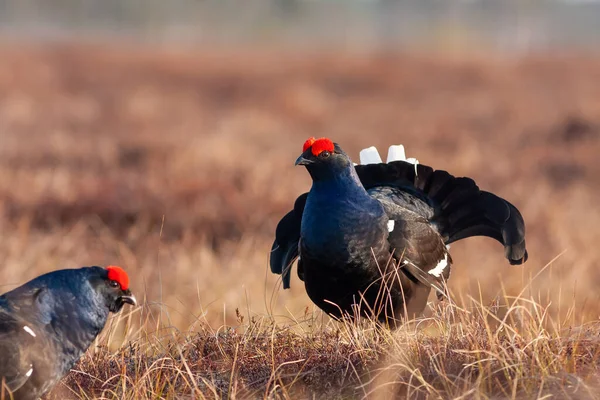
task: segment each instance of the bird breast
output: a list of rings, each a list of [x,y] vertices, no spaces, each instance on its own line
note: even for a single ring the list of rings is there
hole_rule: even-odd
[[[389,252],[389,245],[387,241],[388,231],[388,219],[382,211],[362,208],[352,204],[334,208],[324,204],[315,213],[312,209],[316,204],[308,204],[303,215],[301,231],[302,241],[301,256],[306,259],[314,258],[326,263],[343,261],[348,262],[360,258],[359,263],[364,263],[365,253],[370,257],[372,253],[371,249],[377,254],[384,251]]]

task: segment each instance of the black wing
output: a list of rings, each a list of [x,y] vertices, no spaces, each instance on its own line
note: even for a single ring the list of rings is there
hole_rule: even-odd
[[[523,218],[517,208],[507,201],[489,192],[481,191],[472,179],[464,177],[455,177],[442,170],[434,170],[430,167],[420,164],[415,165],[404,161],[395,161],[385,164],[358,165],[355,167],[361,181],[366,189],[384,186],[396,187],[410,195],[415,203],[405,202],[403,206],[429,219],[443,238],[446,244],[465,238],[475,236],[487,236],[495,239],[504,245],[506,257],[511,264],[523,264],[528,258],[525,241],[525,226]]]
[[[31,354],[31,349],[35,347],[35,336],[29,332],[34,332],[32,328],[25,322],[20,320],[1,310],[0,313],[0,379],[4,379],[6,386],[13,392],[17,390],[24,385],[31,376],[33,372],[33,364]]]
[[[388,224],[389,233],[388,240],[393,251],[393,257],[401,268],[411,276],[426,286],[433,287],[439,293],[444,294],[444,282],[449,278],[452,261],[442,237],[426,218],[419,213],[408,208],[419,210],[424,206],[419,199],[409,195],[400,189],[391,187],[376,187],[368,190],[369,194],[381,202],[390,220]]]
[[[278,224],[276,229],[275,238],[272,248],[270,258],[270,265],[272,273],[281,274],[284,289],[290,288],[290,273],[293,262],[298,258],[302,216],[308,194],[307,192],[297,198],[293,209],[282,218]],[[299,275],[302,279],[300,264],[298,270]]]

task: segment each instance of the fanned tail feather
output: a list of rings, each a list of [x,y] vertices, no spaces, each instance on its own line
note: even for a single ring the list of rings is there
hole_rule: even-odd
[[[359,154],[361,165],[365,165],[372,164],[382,163],[382,160],[379,154],[377,149],[373,146],[370,147],[362,150],[361,150]]]
[[[528,255],[526,249],[524,220],[516,207],[507,201],[489,192],[481,191],[472,179],[464,177],[455,177],[443,170],[434,170],[429,166],[402,160],[395,160],[403,155],[400,151],[390,148],[387,164],[383,163],[356,166],[358,175],[365,188],[387,185],[401,187],[411,191],[417,189],[414,194],[429,204],[433,211],[431,222],[435,225],[447,244],[473,236],[487,236],[495,239],[504,245],[506,257],[512,265],[527,262]]]
[[[478,236],[486,236],[491,237],[502,243],[505,248],[505,255],[511,264],[521,264],[527,261],[528,256],[525,244],[525,228],[523,219],[517,208],[507,201],[489,192],[480,191],[480,195],[472,199],[465,198],[461,204],[460,199],[456,199],[454,204],[460,204],[460,206],[447,209],[441,216],[440,220],[446,219],[442,224],[445,228],[444,236],[447,237],[446,242],[451,243],[467,237]]]
[[[387,161],[385,162],[398,161],[406,161],[405,149],[403,145],[393,145],[389,147],[388,152]]]

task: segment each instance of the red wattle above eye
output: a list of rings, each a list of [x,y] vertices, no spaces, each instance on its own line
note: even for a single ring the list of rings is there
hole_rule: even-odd
[[[315,141],[312,145],[312,153],[314,156],[318,156],[324,151],[328,151],[329,153],[333,153],[335,149],[333,143],[330,139],[326,138],[320,138]]]
[[[311,138],[307,139],[303,146],[303,152],[304,152],[309,148],[312,146],[316,139],[313,137],[309,137]]]
[[[121,267],[115,266],[107,266],[108,275],[108,279],[115,281],[119,284],[122,290],[127,290],[129,287],[129,278],[127,274]]]

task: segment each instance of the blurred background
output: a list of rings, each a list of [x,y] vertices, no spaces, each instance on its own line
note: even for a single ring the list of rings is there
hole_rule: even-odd
[[[42,0],[3,0],[0,4],[1,33],[15,38],[55,39],[110,39],[119,41],[125,38],[153,45],[246,45],[251,47],[269,45],[300,46],[306,50],[333,46],[337,49],[386,47],[399,48],[447,47],[451,44],[472,45],[509,51],[552,49],[557,47],[574,46],[593,49],[597,44],[600,34],[597,24],[600,8],[597,0],[453,0],[449,1],[431,0],[412,1],[392,0],[269,0],[178,0],[167,2],[160,0],[56,0],[50,3]]]
[[[276,223],[311,184],[307,172],[292,165],[308,136],[330,136],[357,161],[359,149],[374,145],[385,155],[390,144],[405,144],[408,156],[432,167],[475,179],[479,186],[509,200],[521,210],[526,222],[530,259],[523,267],[507,265],[501,245],[486,238],[468,239],[451,246],[455,265],[449,286],[457,298],[473,296],[491,304],[502,293],[531,295],[549,308],[551,314],[578,322],[595,320],[599,317],[600,169],[600,4],[594,1],[274,0],[233,1],[183,0],[0,0],[0,280],[3,292],[51,269],[120,263],[131,273],[133,291],[145,301],[144,313],[185,330],[200,320],[217,324],[237,322],[236,308],[245,316],[271,314],[288,323],[314,309],[294,271],[291,290],[283,291],[279,277],[269,273],[268,258]]]

